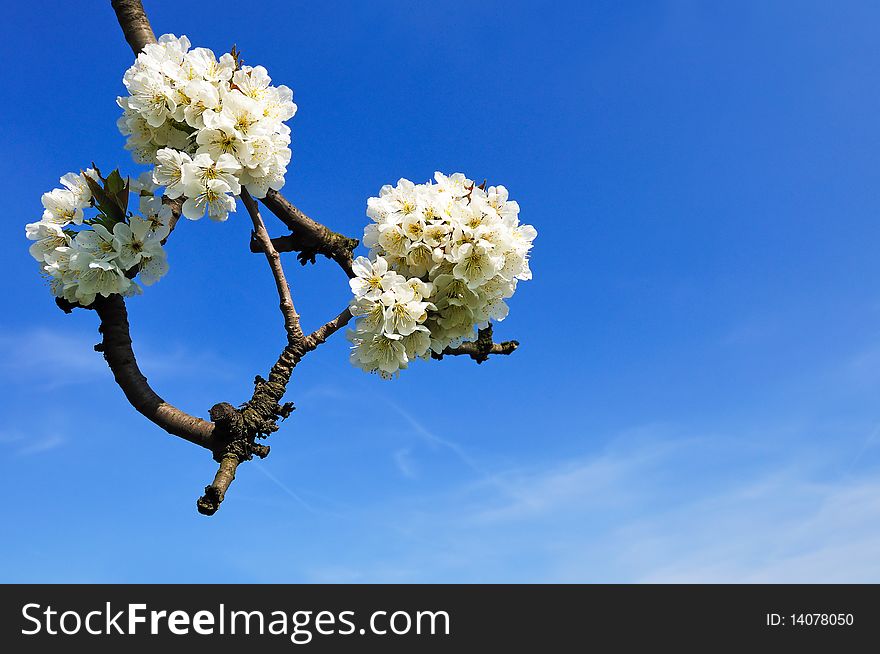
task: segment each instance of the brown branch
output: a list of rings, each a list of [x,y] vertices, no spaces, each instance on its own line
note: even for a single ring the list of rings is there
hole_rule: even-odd
[[[181,216],[183,202],[183,198],[171,199],[163,195],[162,200],[163,204],[171,207],[172,213],[168,223],[169,233],[162,242],[163,246],[170,236],[170,235],[174,230]]]
[[[306,337],[307,351],[313,350],[323,343],[334,333],[346,325],[351,320],[352,316],[351,311],[347,308],[336,317],[320,327]]]
[[[305,353],[309,350],[312,340],[303,334],[279,254],[273,246],[255,201],[246,189],[242,189],[240,197],[250,216],[253,225],[252,240],[259,244],[269,264],[275,283],[287,336],[287,343],[266,379],[256,376],[254,392],[250,400],[237,409],[226,403],[220,403],[211,408],[211,416],[222,436],[222,442],[214,450],[219,468],[212,483],[205,488],[205,493],[197,502],[198,512],[210,516],[218,510],[240,464],[256,455],[264,458],[270,449],[256,443],[256,439],[264,437],[277,430],[277,420],[287,418],[293,409],[292,403],[280,404],[293,370]]]
[[[490,322],[488,328],[478,330],[478,338],[474,341],[464,343],[456,347],[447,347],[440,353],[431,353],[434,359],[441,359],[446,355],[467,355],[479,364],[487,360],[490,355],[509,355],[519,347],[518,341],[512,340],[499,343],[493,342],[493,328]]]
[[[204,515],[213,515],[219,508],[225,496],[226,491],[234,479],[237,468],[240,462],[239,457],[233,453],[227,453],[221,459],[219,468],[211,484],[205,488],[205,493],[197,502],[198,511]]]
[[[280,192],[270,189],[262,203],[291,230],[291,235],[273,239],[273,246],[278,252],[295,251],[299,253],[298,258],[303,265],[309,261],[314,263],[316,255],[320,254],[335,261],[350,278],[354,276],[352,269],[353,251],[359,243],[358,239],[349,238],[333,231],[308,216],[282,196]],[[252,242],[251,250],[259,253],[258,245]]]
[[[277,429],[277,420],[286,418],[293,409],[292,403],[280,404],[293,369],[304,353],[305,341],[277,252],[272,245],[253,199],[244,190],[242,199],[252,216],[255,238],[265,246],[263,250],[270,264],[276,283],[289,342],[270,371],[268,380],[256,376],[254,393],[249,401],[237,409],[226,403],[217,403],[210,411],[213,422],[200,421],[210,427],[203,445],[213,451],[219,467],[214,479],[197,503],[198,512],[211,516],[219,507],[240,463],[255,456],[265,457],[269,452],[269,447],[255,443],[255,439],[264,437]],[[127,41],[136,55],[149,43],[157,42],[140,0],[110,0]],[[312,247],[313,235],[319,235],[329,242],[345,244],[341,237],[306,218],[301,220],[290,219],[307,235],[306,247]],[[350,244],[347,259],[340,245],[333,248],[336,260],[350,271],[351,251],[358,244],[356,240]],[[180,214],[180,202],[166,200],[174,211],[169,225],[173,231]],[[165,417],[165,403],[153,393],[159,404],[158,417]],[[172,412],[171,418],[180,418]],[[131,396],[126,392],[127,397],[134,403]],[[315,250],[323,253],[330,250]]]
[[[136,56],[147,44],[158,42],[157,41],[140,0],[111,0],[111,5],[114,10],[126,40]]]
[[[215,425],[211,422],[195,417],[165,402],[150,386],[139,368],[134,354],[124,299],[118,295],[112,295],[106,298],[99,296],[92,305],[101,320],[99,330],[103,337],[102,342],[94,348],[103,354],[118,384],[133,407],[155,424],[169,433],[206,448],[212,449],[212,438]]]
[[[158,42],[156,38],[142,5],[141,0],[111,0],[111,4],[126,39],[132,49],[136,57],[145,45]],[[184,198],[170,199],[163,195],[162,202],[172,207],[172,216],[168,223],[170,228],[169,235],[173,231],[180,217]]]
[[[275,250],[259,212],[257,204],[246,189],[242,188],[240,196],[251,218],[254,227],[252,240],[256,240],[262,249],[272,271],[279,297],[281,311],[283,315],[289,342],[299,341],[304,338],[298,315],[295,309],[288,284],[285,277],[279,253]]]

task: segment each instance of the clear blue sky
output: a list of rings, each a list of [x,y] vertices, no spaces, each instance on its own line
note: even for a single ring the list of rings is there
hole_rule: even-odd
[[[419,363],[390,383],[351,368],[341,334],[298,367],[287,395],[299,408],[277,435],[266,462],[244,465],[220,512],[210,520],[195,513],[195,501],[215,469],[206,453],[155,428],[127,405],[98,354],[95,315],[59,313],[28,255],[22,225],[40,217],[40,197],[63,173],[95,163],[137,174],[115,126],[122,74],[132,59],[107,2],[4,3],[2,88],[5,295],[0,327],[0,425],[3,581],[880,581],[880,38],[880,6],[871,2],[587,2],[567,3],[239,2],[146,2],[156,33],[173,32],[220,52],[237,43],[248,64],[264,64],[276,82],[293,87],[300,110],[291,122],[293,158],[284,192],[307,212],[348,235],[361,234],[366,198],[401,176],[424,182],[438,169],[505,184],[539,234],[532,262],[535,280],[521,285],[497,334],[523,342],[515,355],[478,366],[468,360]],[[183,223],[169,243],[170,274],[130,306],[136,350],[151,382],[168,400],[202,416],[214,402],[247,400],[254,374],[265,374],[282,343],[282,327],[265,261],[247,252],[249,229],[242,210],[226,223]],[[287,270],[307,327],[340,311],[348,297],[344,277],[327,261],[304,271],[291,258]]]

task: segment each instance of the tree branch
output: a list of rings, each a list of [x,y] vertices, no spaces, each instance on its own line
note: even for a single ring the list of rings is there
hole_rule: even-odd
[[[324,342],[334,333],[343,327],[351,320],[352,316],[351,311],[347,308],[333,319],[320,327],[306,337],[306,342],[308,351],[313,350]]]
[[[172,213],[168,223],[169,233],[162,242],[163,246],[166,243],[171,234],[174,230],[180,218],[182,210],[183,200],[182,198],[170,199],[166,196],[162,196],[162,200],[163,204],[170,206]]]
[[[155,424],[169,433],[211,450],[214,424],[191,415],[165,402],[150,386],[139,368],[133,351],[124,299],[119,295],[112,295],[106,298],[99,296],[92,305],[101,320],[99,330],[103,337],[102,342],[95,346],[96,351],[102,352],[118,384],[133,407]]]
[[[254,227],[252,241],[256,240],[264,253],[272,271],[279,297],[281,311],[283,315],[289,342],[302,340],[304,336],[300,325],[299,316],[296,312],[285,276],[279,254],[275,249],[260,215],[257,204],[246,189],[242,188],[240,196],[251,218]]]
[[[352,269],[353,251],[359,243],[358,239],[349,238],[335,232],[309,217],[285,198],[279,192],[270,189],[263,201],[264,205],[284,223],[291,231],[290,235],[273,239],[273,246],[278,252],[295,251],[299,253],[298,258],[303,265],[310,260],[314,264],[316,255],[320,254],[335,261],[350,278],[354,276]],[[251,250],[259,253],[256,244],[252,243]]]
[[[306,338],[303,334],[278,252],[274,249],[256,203],[247,190],[242,188],[240,197],[250,216],[253,226],[252,239],[260,244],[273,275],[287,335],[287,344],[270,371],[268,381],[257,375],[254,381],[254,392],[250,400],[237,409],[226,403],[217,403],[211,410],[211,416],[222,436],[222,442],[215,445],[214,456],[220,465],[211,484],[205,488],[205,493],[197,502],[198,512],[212,516],[219,508],[240,464],[256,455],[264,458],[269,452],[269,448],[255,443],[256,439],[263,438],[278,429],[277,420],[287,418],[293,409],[293,403],[280,404],[293,370],[307,350]]]
[[[509,355],[519,347],[519,342],[514,340],[497,343],[493,343],[493,328],[490,322],[487,328],[478,330],[478,338],[474,341],[464,343],[457,347],[447,347],[440,354],[432,353],[432,358],[439,360],[446,355],[467,355],[479,364],[487,360],[490,355]]]
[[[234,479],[237,468],[240,462],[239,457],[233,453],[227,453],[221,459],[219,468],[211,484],[205,488],[205,493],[197,502],[198,511],[204,515],[212,515],[217,511],[225,496],[226,491]]]
[[[114,10],[126,40],[136,56],[147,44],[158,42],[157,41],[140,0],[111,0],[111,5]]]

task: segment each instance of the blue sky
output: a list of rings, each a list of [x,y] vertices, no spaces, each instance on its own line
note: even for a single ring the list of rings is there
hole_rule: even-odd
[[[341,334],[298,366],[287,397],[299,408],[272,439],[270,458],[243,466],[220,512],[209,520],[195,513],[195,500],[215,469],[204,452],[155,428],[129,407],[92,345],[99,340],[93,313],[60,314],[28,255],[22,225],[39,217],[40,194],[89,162],[137,174],[115,126],[122,74],[132,59],[107,3],[7,3],[3,38],[5,83],[1,88],[7,237],[0,241],[7,272],[0,332],[3,555],[2,581],[188,582],[397,581],[880,581],[880,183],[880,47],[877,3],[780,2],[398,3],[255,2],[244,17],[240,3],[146,2],[156,33],[173,32],[220,52],[237,43],[247,63],[266,65],[275,81],[293,87],[300,110],[291,122],[294,154],[284,193],[307,212],[348,235],[362,233],[366,198],[401,176],[423,182],[439,169],[505,184],[539,234],[531,263],[536,279],[520,286],[497,336],[522,341],[516,354],[478,366],[469,360],[418,363],[391,383],[351,368]],[[267,372],[284,339],[266,262],[247,252],[249,229],[242,210],[226,223],[182,223],[168,246],[172,272],[129,306],[140,364],[160,395],[202,416],[214,402],[247,400],[253,375]],[[306,327],[336,315],[348,299],[345,279],[327,261],[303,270],[291,258],[286,267]]]

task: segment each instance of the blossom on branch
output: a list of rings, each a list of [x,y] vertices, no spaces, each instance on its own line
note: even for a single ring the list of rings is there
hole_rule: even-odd
[[[25,234],[32,243],[28,252],[37,260],[53,294],[71,303],[87,306],[92,304],[98,295],[107,297],[113,294],[136,295],[142,291],[132,279],[137,276],[147,285],[154,283],[168,271],[168,263],[162,243],[170,231],[171,210],[155,194],[157,187],[148,178],[124,182],[116,170],[104,179],[97,170],[90,168],[80,174],[68,173],[59,180],[64,187],[43,194],[44,211],[42,220],[26,225]],[[139,198],[140,216],[127,211],[131,194]],[[87,217],[84,210],[96,209],[96,215]]]
[[[367,214],[373,221],[364,232],[364,244],[370,248],[370,258],[359,257],[353,264],[351,314],[356,317],[355,328],[347,332],[352,344],[351,362],[358,366],[387,378],[406,367],[413,358],[426,358],[478,338],[474,328],[486,328],[491,321],[502,321],[508,314],[507,300],[514,294],[518,281],[532,279],[527,257],[537,233],[532,226],[519,224],[519,204],[510,200],[504,186],[480,187],[460,173],[447,176],[437,172],[434,183],[416,184],[402,178],[395,187],[385,185],[378,196],[368,199]]]
[[[190,219],[199,219],[207,213],[210,218],[223,221],[235,209],[234,196],[240,194],[242,185],[255,197],[264,198],[269,189],[280,190],[290,159],[290,128],[285,124],[296,112],[292,91],[286,86],[273,86],[265,67],[240,66],[231,53],[218,57],[208,48],[191,48],[186,36],[163,35],[156,43],[147,44],[122,79],[130,95],[116,99],[123,112],[117,124],[136,162],[154,165],[154,182],[165,187],[168,198],[185,198],[184,215]]]

